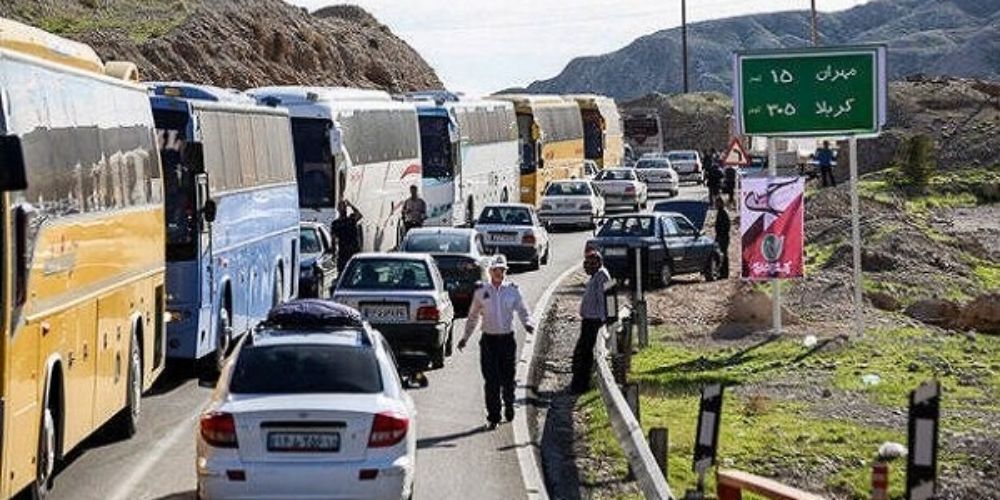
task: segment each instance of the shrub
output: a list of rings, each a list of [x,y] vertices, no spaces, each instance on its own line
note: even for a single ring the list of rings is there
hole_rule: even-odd
[[[927,135],[921,134],[914,136],[907,142],[903,160],[899,170],[902,183],[921,191],[926,188],[935,169],[935,163],[933,158],[934,146],[932,138]]]

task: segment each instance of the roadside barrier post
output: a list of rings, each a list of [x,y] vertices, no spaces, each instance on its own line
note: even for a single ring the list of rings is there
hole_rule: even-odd
[[[635,259],[635,296],[634,307],[635,321],[638,329],[639,345],[640,349],[648,347],[648,320],[646,304],[642,282],[644,274],[642,264],[645,250],[637,247],[634,251]]]
[[[650,429],[648,440],[650,448],[664,477],[668,477],[668,429],[663,427],[655,427]]]
[[[889,476],[889,468],[888,464],[878,459],[872,466],[872,489],[871,500],[889,500],[888,490]]]
[[[941,388],[938,380],[931,380],[921,384],[918,388],[911,392],[909,412],[906,495],[907,500],[933,500],[937,495],[937,463]]]
[[[639,390],[638,384],[634,383],[629,383],[624,386],[624,391],[623,391],[626,402],[637,422],[641,423],[640,413]],[[627,474],[627,479],[631,480],[635,479],[635,474],[630,464]]]

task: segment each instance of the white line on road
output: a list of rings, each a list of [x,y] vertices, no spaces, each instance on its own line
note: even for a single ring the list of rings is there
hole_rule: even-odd
[[[516,374],[516,388],[515,401],[521,401],[522,411],[517,412],[513,425],[513,437],[523,481],[529,500],[548,500],[548,496],[542,475],[537,451],[532,440],[528,425],[525,405],[527,401],[530,370],[533,362],[535,348],[544,327],[546,315],[552,296],[565,279],[580,268],[581,264],[577,263],[568,268],[544,290],[533,312],[537,325],[534,335],[526,335]]]
[[[107,500],[127,500],[135,498],[135,491],[138,485],[144,481],[149,473],[161,458],[184,436],[191,431],[194,421],[202,411],[199,410],[181,422],[166,435],[155,443],[142,457],[138,464],[118,486]],[[194,457],[191,457],[193,467]]]

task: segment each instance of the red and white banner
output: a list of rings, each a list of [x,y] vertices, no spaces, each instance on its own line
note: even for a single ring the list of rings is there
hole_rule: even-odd
[[[804,245],[804,179],[797,177],[775,177],[771,178],[742,178],[741,183],[741,214],[740,225],[743,279],[759,280],[798,278],[803,277],[804,271],[803,249]]]

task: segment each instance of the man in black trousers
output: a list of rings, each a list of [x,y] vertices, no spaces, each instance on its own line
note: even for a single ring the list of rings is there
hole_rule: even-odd
[[[513,327],[513,320],[516,313],[529,335],[535,332],[535,324],[524,302],[523,297],[517,285],[505,280],[508,267],[504,255],[496,255],[490,265],[490,282],[482,285],[475,291],[466,322],[464,335],[457,347],[462,352],[481,319],[483,327],[480,342],[480,364],[484,382],[484,392],[487,415],[487,430],[495,429],[500,421],[501,399],[504,407],[504,417],[509,423],[514,417],[514,397],[516,342]]]
[[[721,197],[715,200],[715,205],[717,212],[715,222],[715,239],[719,246],[722,253],[722,260],[720,266],[720,278],[728,278],[729,274],[729,255],[728,250],[730,241],[731,221],[730,217],[725,207],[725,203]]]
[[[607,318],[605,295],[606,287],[611,283],[611,277],[603,263],[601,254],[596,251],[591,251],[586,254],[584,261],[584,270],[590,277],[586,285],[586,289],[580,303],[581,329],[574,352],[572,366],[573,377],[570,388],[572,393],[579,394],[586,392],[589,388],[594,358],[593,352],[599,330]]]

